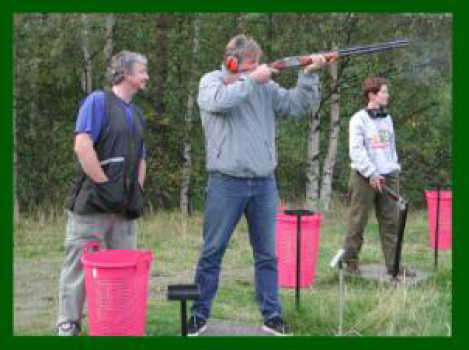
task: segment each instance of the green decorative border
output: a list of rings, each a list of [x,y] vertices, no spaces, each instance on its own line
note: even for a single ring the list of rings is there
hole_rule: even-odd
[[[464,18],[468,12],[466,1],[449,0],[437,2],[400,0],[386,1],[345,0],[308,2],[303,0],[273,1],[255,1],[249,0],[223,1],[205,0],[193,1],[173,0],[169,1],[77,0],[60,1],[56,0],[16,0],[15,4],[6,4],[6,1],[0,0],[0,30],[2,51],[0,55],[1,116],[0,121],[0,154],[2,173],[0,206],[3,231],[0,235],[1,242],[0,265],[1,280],[0,297],[0,347],[20,349],[48,349],[57,347],[70,349],[122,349],[126,348],[141,349],[151,347],[181,349],[301,349],[305,348],[324,349],[406,349],[410,348],[444,350],[463,348],[469,339],[466,322],[468,315],[468,295],[466,267],[468,263],[464,249],[469,246],[468,231],[462,216],[469,198],[468,185],[469,178],[465,173],[468,163],[464,155],[464,134],[468,127],[469,116],[463,102],[467,94],[468,61],[467,46],[468,21]],[[12,217],[13,213],[12,182],[12,73],[13,69],[12,50],[12,15],[18,12],[179,12],[193,12],[393,12],[448,12],[454,15],[453,49],[454,65],[454,88],[453,148],[454,152],[453,175],[454,208],[453,213],[454,264],[453,313],[453,335],[449,337],[378,337],[356,338],[320,337],[259,338],[239,338],[229,337],[207,338],[154,337],[142,338],[101,338],[83,337],[75,338],[43,337],[13,337],[13,260]]]

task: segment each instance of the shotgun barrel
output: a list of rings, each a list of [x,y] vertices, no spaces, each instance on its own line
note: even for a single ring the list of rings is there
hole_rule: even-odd
[[[342,50],[338,50],[339,57],[364,54],[373,52],[386,50],[398,48],[410,45],[409,44],[409,40],[405,39],[404,39],[383,43],[356,47]]]
[[[326,60],[330,61],[334,59],[349,56],[360,55],[403,47],[409,45],[409,40],[405,39],[369,45],[360,46],[344,49],[335,50],[319,53],[326,57]],[[287,57],[276,61],[268,65],[278,70],[282,70],[288,68],[294,68],[306,66],[312,63],[311,55],[304,55],[300,56]]]

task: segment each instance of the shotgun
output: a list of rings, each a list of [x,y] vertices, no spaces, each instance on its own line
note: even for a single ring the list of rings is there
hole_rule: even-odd
[[[405,200],[390,188],[386,185],[382,184],[383,189],[392,199],[396,201],[398,206],[399,212],[399,218],[397,232],[397,238],[394,267],[393,268],[392,279],[396,280],[399,273],[401,259],[403,238],[404,238],[404,233],[406,222],[408,210],[408,201]]]
[[[360,46],[344,49],[335,50],[319,53],[325,56],[327,62],[330,62],[336,59],[349,56],[361,55],[381,51],[403,47],[409,45],[409,40],[405,39],[369,45]],[[303,67],[311,64],[312,62],[311,55],[303,55],[299,56],[293,56],[279,59],[267,65],[280,71],[289,68],[294,68]],[[226,76],[224,80],[225,85],[231,84],[237,81],[241,75],[253,70],[249,68],[242,71],[238,71],[237,73]]]

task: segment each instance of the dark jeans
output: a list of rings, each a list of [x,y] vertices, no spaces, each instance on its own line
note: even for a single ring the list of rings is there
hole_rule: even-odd
[[[277,258],[275,251],[275,232],[278,195],[275,181],[273,176],[253,179],[232,177],[218,173],[211,173],[208,180],[205,208],[203,235],[204,245],[201,251],[195,276],[195,283],[199,285],[201,290],[200,298],[192,304],[192,314],[207,319],[210,315],[211,305],[218,289],[220,269],[224,254],[230,239],[240,218],[244,213],[248,223],[250,243],[253,250],[255,265],[255,284],[256,298],[263,316],[265,320],[281,313],[281,308],[278,296]]]

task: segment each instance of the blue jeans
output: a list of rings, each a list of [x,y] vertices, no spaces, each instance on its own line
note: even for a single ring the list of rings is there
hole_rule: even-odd
[[[259,305],[264,321],[281,313],[281,308],[278,296],[278,284],[277,261],[275,250],[275,232],[278,195],[274,176],[253,179],[232,177],[218,173],[213,173],[209,175],[207,186],[203,233],[204,245],[201,251],[195,276],[195,283],[200,286],[200,298],[192,304],[192,314],[207,319],[210,315],[211,305],[218,288],[221,264],[226,248],[238,222],[244,213],[248,223],[249,236],[255,263],[255,285],[256,299]]]

